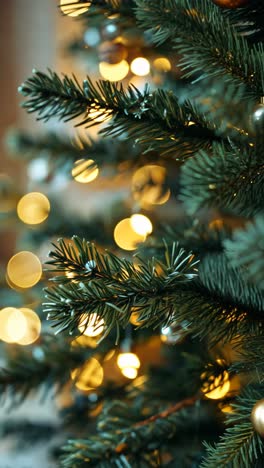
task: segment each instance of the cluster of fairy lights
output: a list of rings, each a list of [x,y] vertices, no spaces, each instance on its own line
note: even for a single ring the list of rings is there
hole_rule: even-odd
[[[144,77],[150,74],[151,68],[151,64],[149,60],[144,57],[138,56],[133,59],[130,64],[124,59],[120,60],[118,63],[112,64],[102,60],[99,64],[99,72],[104,79],[114,82],[125,79],[130,71],[135,76]],[[70,2],[67,0],[60,0],[60,7],[63,14],[74,17],[82,14],[89,10],[90,2],[78,2],[78,0]],[[155,71],[162,72],[167,72],[171,70],[171,63],[166,57],[159,57],[153,60],[152,66]],[[74,3],[78,3],[78,8],[74,8]]]
[[[30,308],[26,307],[5,307],[0,310],[0,339],[5,342],[10,343],[15,343],[21,345],[29,345],[35,342],[39,338],[41,330],[41,322],[36,312]],[[30,288],[34,287],[40,280],[42,276],[42,265],[40,260],[37,255],[32,252],[24,250],[16,253],[9,259],[6,270],[6,281],[9,287],[15,290],[24,292]],[[48,217],[50,210],[50,204],[48,199],[44,194],[37,192],[30,192],[21,197],[17,204],[17,216],[23,223],[33,227],[44,222]]]

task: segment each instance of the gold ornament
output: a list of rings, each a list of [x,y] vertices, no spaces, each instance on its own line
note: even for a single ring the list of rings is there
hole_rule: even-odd
[[[254,406],[252,410],[251,417],[252,424],[256,432],[262,437],[264,437],[264,399],[260,399]]]
[[[216,5],[221,7],[224,8],[233,9],[240,8],[248,4],[249,2],[249,0],[212,0]]]

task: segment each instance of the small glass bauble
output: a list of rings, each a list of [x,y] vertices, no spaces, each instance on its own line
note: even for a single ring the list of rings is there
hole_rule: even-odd
[[[264,399],[260,399],[254,406],[252,410],[251,417],[252,424],[256,432],[262,437],[264,437]]]

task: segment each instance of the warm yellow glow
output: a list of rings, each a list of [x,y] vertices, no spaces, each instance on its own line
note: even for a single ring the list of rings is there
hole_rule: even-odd
[[[221,408],[220,408],[223,413],[230,413],[234,412],[234,411],[231,405],[223,405],[225,406],[221,406]]]
[[[26,224],[31,224],[33,225],[42,223],[49,215],[50,208],[50,204],[48,198],[44,194],[37,192],[32,192],[23,196],[18,203],[17,208],[17,213],[19,218]]]
[[[130,66],[132,73],[133,73],[138,76],[145,76],[149,74],[150,70],[150,65],[149,61],[145,58],[141,57],[137,57],[132,61]]]
[[[104,374],[103,369],[98,360],[94,358],[90,358],[81,368],[74,369],[71,373],[71,378],[75,381],[75,385],[79,390],[87,391],[97,387],[101,385],[103,381]]]
[[[209,228],[212,229],[222,229],[224,225],[224,223],[223,219],[216,219],[212,221],[209,224]]]
[[[96,313],[92,313],[88,318],[87,316],[82,319],[79,326],[78,327],[79,331],[84,335],[90,337],[94,337],[100,335],[104,330],[104,320],[99,318],[99,320]]]
[[[74,17],[78,16],[86,12],[91,4],[90,2],[79,2],[79,0],[60,0],[60,7],[63,14]],[[74,3],[78,3],[78,8],[74,8],[76,9],[74,11],[73,5]]]
[[[95,180],[99,173],[99,170],[94,161],[90,159],[88,160],[82,159],[77,161],[76,161],[72,170],[72,175],[75,180],[76,181],[80,183],[88,183],[94,180]]]
[[[104,359],[104,361],[108,361],[111,360],[114,356],[116,351],[113,349],[114,350],[110,350],[106,355]]]
[[[230,384],[228,372],[224,370],[224,377],[220,376],[221,377],[216,377],[213,384],[208,386],[204,388],[205,396],[210,399],[220,399],[224,397],[228,392],[230,388]],[[210,391],[211,386],[212,387],[217,387],[212,390]]]
[[[7,267],[7,272],[8,276],[13,284],[19,287],[24,288],[29,288],[37,284],[41,277],[42,273],[42,268],[41,263],[37,256],[31,252],[27,251],[23,251],[14,255],[9,261]]]
[[[116,225],[116,226],[114,230],[114,239],[117,245],[121,248],[125,250],[134,250],[136,249],[138,244],[145,241],[146,237],[145,235],[140,235],[135,232],[132,227],[130,218],[126,218],[122,220]]]
[[[136,354],[132,353],[120,353],[117,358],[117,364],[120,369],[126,368],[129,367],[137,369],[140,367],[140,361]]]
[[[220,399],[224,397],[228,392],[230,388],[230,385],[229,374],[225,369],[224,372],[213,380],[212,379],[204,383],[202,390],[206,397],[210,399]],[[224,364],[223,360],[219,359],[217,359],[218,364]],[[204,378],[206,377],[206,373],[203,373],[201,377]]]
[[[126,377],[130,379],[134,379],[136,378],[138,374],[138,370],[136,368],[130,367],[126,367],[121,369],[121,373]]]
[[[27,326],[24,334],[21,338],[16,340],[17,343],[21,345],[29,345],[33,343],[39,338],[41,330],[41,322],[38,316],[32,309],[26,308],[20,308],[20,311],[23,315],[25,317]]]
[[[8,343],[16,342],[22,338],[26,332],[27,326],[26,320],[22,312],[18,309],[11,307],[6,307],[0,311],[0,339]]]
[[[134,231],[138,234],[144,236],[149,234],[153,231],[151,220],[150,222],[149,218],[144,215],[140,214],[135,214],[131,216],[131,224]]]
[[[132,181],[132,191],[134,198],[141,206],[146,208],[150,205],[156,204],[159,205],[163,204],[167,202],[170,196],[170,189],[165,186],[166,176],[166,170],[164,167],[156,165],[146,165],[139,169],[133,174]]]
[[[74,347],[83,347],[96,348],[98,345],[97,341],[93,338],[82,335],[76,338],[71,342],[71,346]]]
[[[154,60],[153,65],[157,70],[163,72],[167,72],[171,70],[171,65],[170,61],[166,58],[165,57],[161,57]]]
[[[112,81],[118,81],[124,79],[127,75],[129,71],[129,66],[127,60],[123,60],[116,64],[110,64],[106,62],[100,62],[99,65],[99,70],[102,77],[107,80]]]

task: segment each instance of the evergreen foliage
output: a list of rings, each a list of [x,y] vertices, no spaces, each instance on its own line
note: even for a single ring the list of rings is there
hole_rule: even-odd
[[[124,390],[123,401],[107,399],[97,423],[97,432],[69,440],[64,447],[61,462],[63,467],[81,467],[86,466],[128,468],[153,466],[251,468],[263,465],[263,442],[251,420],[252,407],[263,397],[263,329],[264,295],[263,147],[264,119],[260,101],[264,94],[263,7],[255,0],[244,8],[226,12],[209,0],[136,0],[130,4],[116,0],[92,1],[89,10],[80,16],[96,21],[116,13],[119,23],[134,24],[147,34],[150,42],[180,56],[179,62],[188,84],[178,96],[173,87],[154,89],[147,85],[142,92],[134,86],[100,80],[94,83],[89,76],[80,84],[76,78],[37,71],[21,85],[19,90],[25,98],[23,105],[27,112],[37,114],[38,119],[46,121],[53,117],[66,121],[77,119],[77,126],[90,127],[104,123],[100,133],[104,141],[80,140],[81,150],[75,148],[70,142],[52,134],[40,140],[17,136],[16,145],[26,151],[30,160],[40,150],[47,147],[51,161],[74,161],[87,151],[98,165],[117,164],[127,160],[127,147],[130,155],[129,168],[134,167],[145,153],[154,151],[153,158],[181,162],[180,199],[190,218],[157,230],[132,258],[123,258],[75,235],[70,243],[63,239],[54,244],[47,263],[51,276],[51,285],[45,289],[44,310],[64,345],[49,346],[42,361],[25,358],[24,368],[19,358],[10,362],[0,376],[3,393],[9,390],[23,400],[32,388],[38,388],[44,381],[65,383],[71,367],[82,363],[94,353],[103,355],[113,344],[112,330],[116,330],[115,343],[119,343],[130,322],[132,313],[137,312],[137,328],[156,330],[160,327],[177,327],[188,336],[187,348],[165,370],[152,374],[144,388]],[[233,410],[225,416],[227,425],[218,442],[205,442],[206,455],[202,462],[177,457],[183,436],[188,442],[193,432],[198,433],[194,420],[203,426],[203,418],[206,413],[206,426],[217,424],[219,405],[208,402],[203,386],[210,385],[219,390],[226,380],[239,377],[239,388],[228,394]],[[70,348],[64,335],[75,337],[88,327],[91,314],[96,314],[96,326],[104,319],[104,331],[97,349]],[[209,208],[220,217],[233,216],[233,226],[211,227],[208,218],[200,222],[201,213]],[[161,453],[164,447],[173,454],[167,465]],[[83,7],[83,3],[71,5],[74,12]],[[198,447],[196,455],[201,458],[205,451]],[[69,362],[63,369],[62,356]]]

